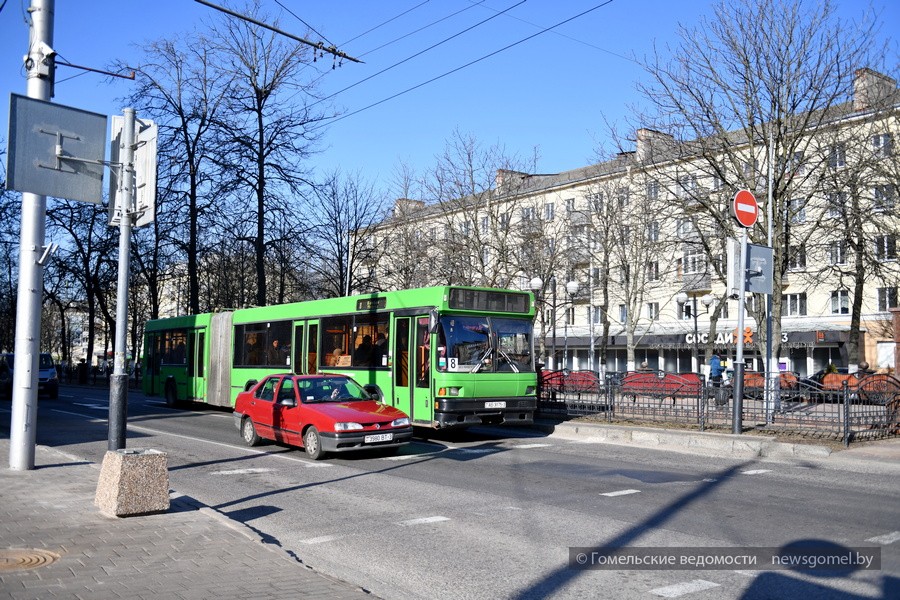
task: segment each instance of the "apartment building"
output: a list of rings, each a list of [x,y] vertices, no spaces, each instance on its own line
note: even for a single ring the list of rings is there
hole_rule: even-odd
[[[393,215],[379,226],[374,243],[392,249],[366,269],[380,288],[447,283],[494,285],[534,290],[541,310],[536,324],[546,367],[622,371],[641,365],[676,372],[701,371],[712,352],[732,358],[740,335],[748,370],[764,370],[770,344],[774,368],[808,375],[831,364],[853,370],[862,360],[883,371],[893,370],[895,345],[890,310],[896,307],[900,274],[897,252],[900,162],[895,146],[900,129],[900,97],[895,80],[867,68],[857,71],[853,95],[846,103],[811,114],[697,140],[682,141],[648,128],[636,131],[634,149],[593,165],[555,174],[534,174],[498,169],[493,186],[451,201],[398,201]],[[727,278],[730,240],[740,239],[744,231],[729,214],[733,197],[739,189],[750,189],[760,205],[760,219],[748,232],[751,245],[773,247],[773,294],[747,293],[744,331],[737,332],[739,303]]]

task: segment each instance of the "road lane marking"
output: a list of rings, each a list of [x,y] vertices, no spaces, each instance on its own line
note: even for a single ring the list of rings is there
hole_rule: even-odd
[[[751,470],[743,471],[740,473],[747,475],[755,475],[759,474],[768,473],[772,471],[768,469],[757,469],[755,470]]]
[[[165,435],[189,440],[195,442],[200,442],[232,449],[240,449],[244,451],[289,461],[302,464],[309,468],[324,467],[333,467],[334,465],[327,463],[318,463],[279,454],[271,453],[249,447],[245,448],[238,445],[218,442],[195,437],[167,432],[145,427],[128,424],[127,429],[162,435]]]
[[[99,410],[108,410],[109,408],[108,403],[107,405],[95,404],[90,404],[74,402],[72,404],[77,406],[81,406],[92,409]]]
[[[103,423],[107,422],[107,419],[101,419],[90,416],[85,414],[68,411],[57,409],[51,409],[52,412],[71,415],[81,417],[87,419],[87,423]]]
[[[277,471],[275,469],[265,468],[246,468],[242,469],[219,471],[211,472],[210,475],[228,475],[251,474],[265,473]]]
[[[340,539],[345,536],[337,535],[326,535],[312,538],[305,540],[300,540],[300,543],[310,545],[319,544],[334,541]]]
[[[402,521],[396,524],[403,526],[412,526],[416,525],[433,523],[445,521],[449,521],[450,519],[446,517],[442,516],[434,516]]]
[[[718,587],[721,585],[705,580],[699,579],[650,590],[650,593],[667,598],[677,598],[684,595]]]
[[[887,534],[867,539],[866,541],[883,545],[888,545],[900,540],[900,531],[894,531],[894,532]]]
[[[640,493],[640,490],[632,489],[625,489],[627,490],[622,490],[604,493],[599,494],[602,496],[613,497],[633,494]]]
[[[551,444],[539,443],[534,443],[530,444],[525,444],[514,446],[517,449],[528,449],[535,448],[548,447],[552,446]]]

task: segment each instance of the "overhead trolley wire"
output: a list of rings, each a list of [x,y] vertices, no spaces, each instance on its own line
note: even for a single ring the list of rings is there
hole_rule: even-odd
[[[520,0],[519,2],[487,18],[442,40],[375,73],[342,89],[320,99],[308,106],[311,106],[327,100],[390,70],[439,46],[490,21],[495,18],[523,4],[527,0]]]
[[[334,123],[379,105],[441,79],[523,43],[592,12],[613,2],[613,0],[607,0],[589,9],[537,32],[465,64],[383,99],[351,112],[337,117],[322,119],[328,124]]]

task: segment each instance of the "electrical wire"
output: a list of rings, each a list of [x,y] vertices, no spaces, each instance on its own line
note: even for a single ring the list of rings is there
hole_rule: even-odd
[[[329,125],[384,103],[462,70],[525,42],[605,6],[613,2],[613,0],[607,0],[570,18],[566,19],[535,33],[458,67],[388,97],[346,114],[336,117],[323,119],[323,125]]]
[[[274,0],[279,6],[290,14],[295,18],[302,23],[309,29],[325,41],[329,46],[336,47],[332,42],[295,13],[288,8],[279,0]]]
[[[423,2],[383,22],[368,30],[363,32],[347,41],[341,45],[344,46],[391,22],[419,8],[431,0],[424,0]]]
[[[522,4],[527,0],[520,0],[519,2],[491,16],[438,42],[375,73],[342,89],[320,99],[309,106],[313,106],[329,99],[369,80],[411,60],[461,35],[470,31],[515,8]]]

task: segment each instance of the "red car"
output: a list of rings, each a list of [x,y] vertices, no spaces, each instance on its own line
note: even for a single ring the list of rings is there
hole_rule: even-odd
[[[308,375],[278,374],[267,377],[247,391],[240,393],[235,403],[234,420],[245,443],[250,446],[257,445],[263,438],[302,447],[313,460],[319,459],[327,452],[340,452],[370,448],[396,448],[410,442],[413,430],[408,417],[404,412],[379,402],[366,390],[351,378],[339,375]]]

